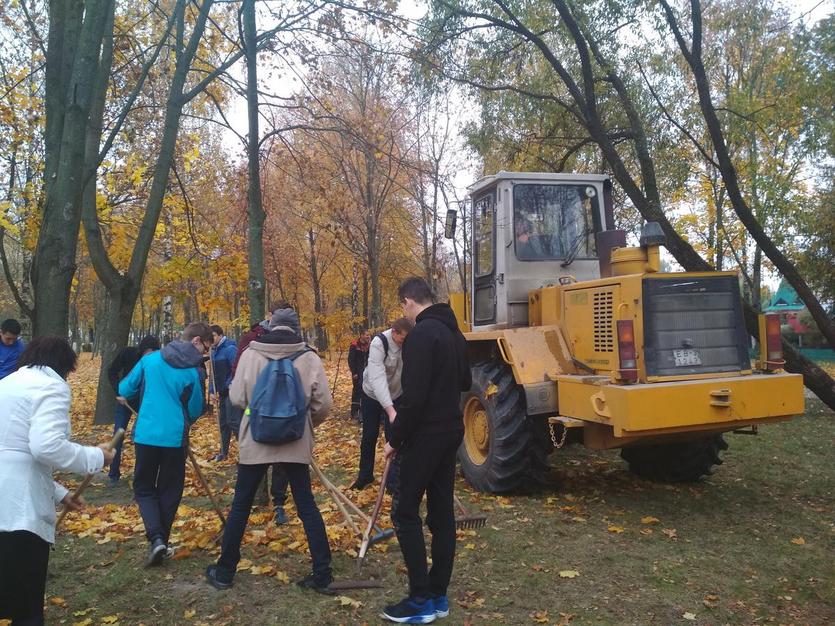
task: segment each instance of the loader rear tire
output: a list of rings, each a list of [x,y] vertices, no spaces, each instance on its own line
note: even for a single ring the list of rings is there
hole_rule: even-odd
[[[665,444],[627,447],[621,450],[621,457],[628,462],[630,471],[643,478],[654,481],[671,483],[682,482],[694,482],[706,475],[711,475],[713,466],[722,464],[719,451],[727,450],[728,446],[721,434],[693,441]]]
[[[472,368],[473,383],[469,392],[463,394],[462,407],[464,415],[465,435],[458,453],[464,477],[474,488],[484,492],[501,493],[516,489],[539,464],[540,448],[533,443],[526,413],[525,398],[522,388],[516,383],[510,368],[505,363],[478,362]]]

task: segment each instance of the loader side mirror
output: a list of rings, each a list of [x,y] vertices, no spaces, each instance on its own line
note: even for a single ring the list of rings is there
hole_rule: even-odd
[[[455,233],[457,222],[457,210],[453,209],[449,209],[446,213],[445,220],[445,226],[444,235],[446,239],[454,239]]]

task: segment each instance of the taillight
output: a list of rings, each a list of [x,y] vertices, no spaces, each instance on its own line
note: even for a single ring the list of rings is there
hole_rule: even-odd
[[[765,314],[765,342],[766,350],[765,369],[770,370],[782,368],[785,364],[782,346],[779,314]]]
[[[620,366],[618,377],[623,380],[634,382],[638,380],[637,359],[635,344],[633,322],[630,320],[617,320],[617,328],[618,346]]]

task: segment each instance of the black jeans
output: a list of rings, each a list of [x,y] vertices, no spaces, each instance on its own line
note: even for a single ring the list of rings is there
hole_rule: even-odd
[[[351,417],[356,417],[360,411],[361,403],[361,398],[363,394],[362,388],[363,380],[363,374],[360,372],[357,379],[352,381],[351,413]]]
[[[360,455],[359,470],[357,480],[371,482],[374,477],[374,465],[381,420],[383,423],[385,440],[389,441],[391,424],[385,411],[380,403],[363,392],[361,400],[362,434],[360,449]],[[396,464],[392,465],[390,472],[391,481],[395,479]],[[396,411],[399,405],[399,398],[393,402]],[[393,486],[394,482],[388,484]]]
[[[399,449],[400,473],[392,504],[392,520],[408,572],[410,596],[424,598],[434,595],[446,595],[453,568],[456,542],[455,516],[453,498],[456,453],[463,436],[462,431],[431,435],[414,435]],[[427,525],[432,533],[431,554],[433,563],[431,570],[427,571],[426,550],[419,508],[425,492],[427,501]]]
[[[146,531],[146,536],[149,541],[159,538],[167,543],[176,513],[182,497],[184,482],[187,451],[185,447],[171,448],[139,444],[135,444],[134,494]]]
[[[289,482],[288,476],[281,463],[272,464],[272,471],[270,487],[270,491],[273,507],[284,507],[287,499],[287,490]]]
[[[221,454],[228,455],[231,438],[233,430],[229,414],[228,400],[229,390],[219,391],[218,398],[218,420],[221,443]]]
[[[313,496],[308,465],[296,463],[280,463],[288,478],[297,510],[306,534],[313,565],[313,574],[318,584],[327,585],[332,581],[331,555],[324,523]],[[229,583],[234,576],[241,557],[240,547],[251,510],[256,491],[270,464],[246,465],[239,464],[235,492],[223,536],[220,557],[217,562],[219,579]]]
[[[28,531],[18,531],[0,532],[0,619],[11,619],[13,626],[38,626],[44,624],[44,612],[43,607],[49,556],[49,543],[37,535]]]
[[[127,431],[132,416],[131,409],[117,402],[114,417],[114,434],[120,427]],[[110,465],[109,473],[109,477],[117,480],[121,477],[120,470],[121,456],[124,440],[122,440],[116,445],[114,458]]]

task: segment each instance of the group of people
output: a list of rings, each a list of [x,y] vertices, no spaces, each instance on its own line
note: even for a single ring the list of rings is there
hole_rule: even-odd
[[[239,453],[235,491],[223,535],[220,558],[206,568],[206,580],[217,589],[230,589],[241,557],[240,546],[256,495],[271,466],[276,522],[286,521],[283,506],[288,484],[307,537],[313,571],[296,584],[329,595],[333,574],[325,525],[312,493],[309,466],[313,461],[314,429],[326,418],[333,400],[321,359],[303,340],[297,312],[280,302],[265,321],[250,328],[237,346],[219,327],[198,322],[187,325],[180,339],[163,346],[149,336],[119,355],[107,372],[119,402],[114,427],[126,427],[134,413],[135,466],[133,488],[148,540],[147,566],[160,565],[171,553],[170,534],[183,489],[190,426],[205,412],[204,391],[208,372],[209,391],[216,404],[222,444],[216,460],[226,459],[232,434],[237,436]],[[428,623],[449,613],[447,594],[455,553],[453,490],[456,452],[464,433],[458,398],[471,384],[465,341],[448,304],[435,304],[429,284],[417,277],[404,280],[397,293],[405,314],[382,333],[362,339],[365,364],[354,380],[360,388],[356,413],[363,425],[359,474],[351,488],[360,489],[372,484],[376,445],[381,421],[386,434],[385,455],[398,469],[386,486],[394,493],[391,515],[408,573],[409,593],[401,602],[384,607],[382,616],[399,623]],[[108,445],[82,446],[70,441],[68,374],[75,369],[77,356],[63,337],[34,338],[13,366],[19,368],[0,383],[0,563],[0,618],[12,617],[14,624],[43,623],[43,600],[49,545],[54,542],[55,502],[76,510],[84,505],[51,479],[54,469],[94,474],[110,463],[109,482],[118,485],[120,451],[111,451]],[[264,436],[264,389],[282,361],[302,400],[300,430],[290,438],[274,440]],[[419,508],[425,494],[427,501],[427,524],[432,532],[431,565],[429,569]],[[6,362],[0,348],[0,367]],[[4,322],[2,340],[7,345]]]

